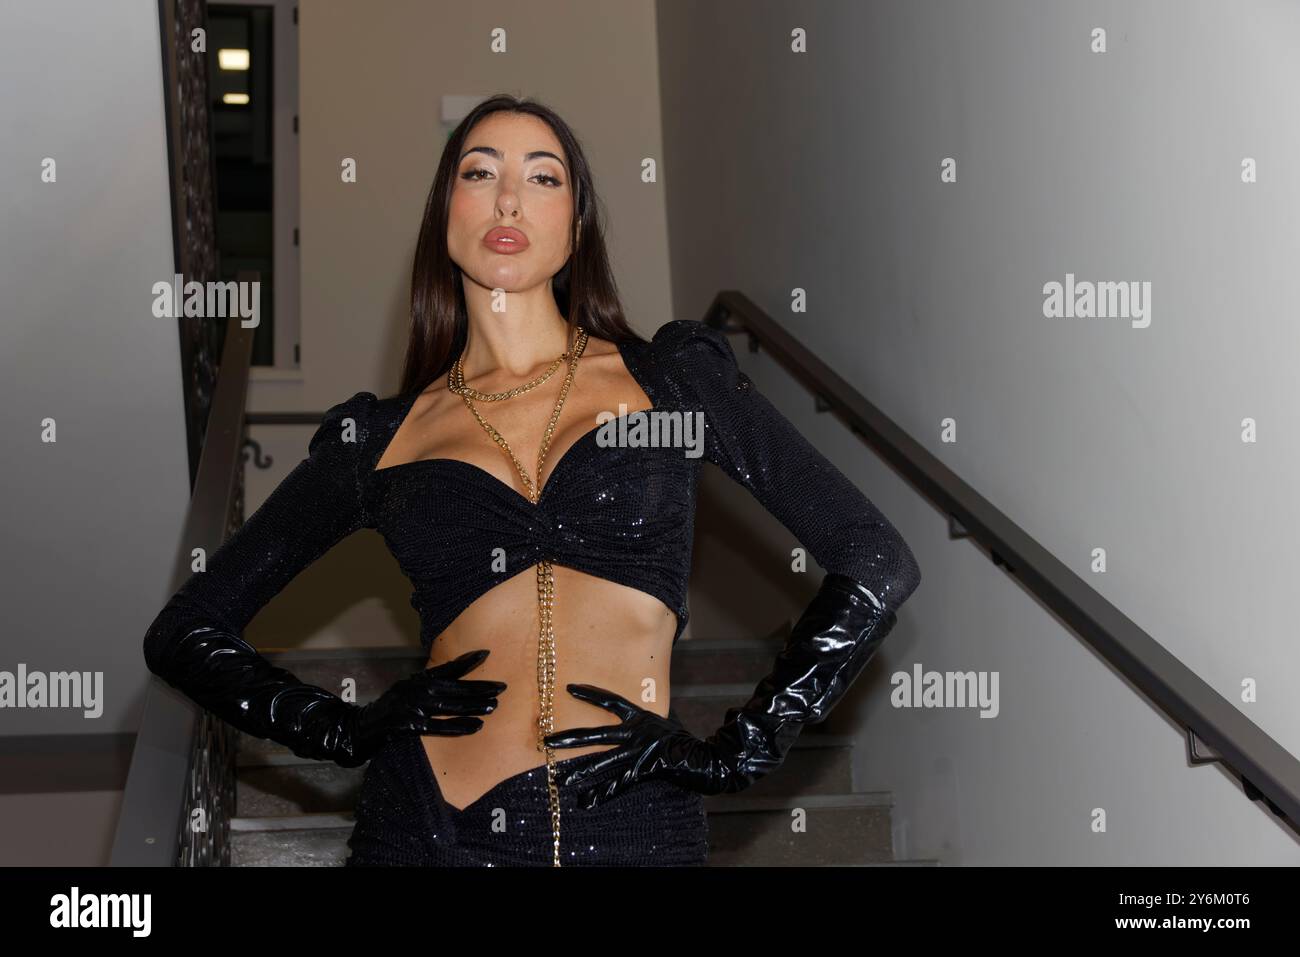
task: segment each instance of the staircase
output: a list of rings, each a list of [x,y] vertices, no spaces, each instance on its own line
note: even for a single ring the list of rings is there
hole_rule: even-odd
[[[709,866],[828,866],[935,865],[936,861],[894,861],[891,833],[892,796],[887,792],[857,792],[852,785],[851,737],[821,732],[813,725],[802,733],[780,769],[739,794],[706,796],[710,841]],[[232,822],[232,863],[236,866],[342,866],[349,852],[346,844],[366,766],[350,769],[299,757],[274,742],[241,735],[238,749],[236,815]],[[704,737],[716,728],[728,707],[745,702],[770,666],[783,636],[748,641],[693,639],[679,642],[674,651],[671,675],[673,715],[691,732]],[[303,680],[333,690],[345,675],[356,678],[358,701],[368,701],[424,664],[409,648],[365,652],[285,652],[266,656]],[[804,808],[806,831],[792,832],[791,810]]]

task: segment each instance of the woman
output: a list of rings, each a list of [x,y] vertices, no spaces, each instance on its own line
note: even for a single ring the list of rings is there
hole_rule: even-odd
[[[283,743],[300,755],[366,768],[348,864],[703,864],[708,854],[703,795],[738,791],[779,766],[803,726],[823,719],[861,671],[920,579],[912,552],[882,514],[752,387],[723,335],[695,321],[669,321],[647,342],[626,326],[610,273],[589,166],[569,126],[539,104],[499,95],[480,104],[449,138],[427,201],[413,269],[412,326],[400,393],[385,399],[364,391],[328,410],[305,459],[166,606],[145,637],[149,668],[239,729]],[[820,590],[752,697],[705,740],[691,735],[669,712],[669,661],[684,627],[697,477],[702,458],[722,468],[787,526],[826,572]],[[290,579],[344,537],[362,527],[378,529],[412,583],[428,665],[365,706],[348,703],[271,665],[240,638],[243,627]]]

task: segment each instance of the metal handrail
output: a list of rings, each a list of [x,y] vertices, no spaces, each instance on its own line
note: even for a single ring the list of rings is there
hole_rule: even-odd
[[[1218,762],[1241,779],[1244,792],[1252,800],[1261,799],[1294,830],[1300,833],[1300,761],[1106,599],[879,410],[742,292],[720,291],[705,315],[705,323],[726,332],[747,332],[752,352],[761,347],[815,396],[817,410],[833,412],[949,518],[951,537],[968,537],[986,548],[993,562],[1013,575],[1179,726],[1187,735],[1189,765]]]
[[[143,713],[128,773],[110,861],[112,866],[175,866],[181,863],[228,865],[228,833],[230,809],[223,778],[234,771],[224,747],[228,729],[185,696],[154,676],[148,685]],[[254,331],[228,319],[223,352],[192,495],[171,578],[170,594],[177,592],[191,575],[191,548],[202,547],[209,556],[227,539],[232,515],[240,510],[245,408]],[[192,816],[197,807],[205,811],[197,821]],[[192,855],[186,845],[192,841],[197,846]]]

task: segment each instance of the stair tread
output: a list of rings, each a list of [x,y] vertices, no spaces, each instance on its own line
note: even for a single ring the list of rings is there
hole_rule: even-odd
[[[245,768],[274,766],[287,767],[321,765],[329,765],[333,763],[325,760],[298,756],[285,746],[263,739],[241,737],[241,744],[249,742],[257,746],[253,748],[239,748],[236,757],[237,768]],[[791,748],[802,750],[829,748],[852,748],[855,743],[854,737],[846,734],[822,733],[800,734]]]
[[[811,794],[748,796],[742,792],[735,794],[705,796],[705,806],[709,813],[746,813],[771,810],[783,810],[795,808],[838,809],[871,808],[892,808],[894,802],[892,792],[871,791],[867,792],[847,792],[823,794]]]
[[[356,822],[352,813],[326,812],[308,812],[292,815],[278,815],[262,817],[246,817],[238,816],[231,819],[231,830],[244,832],[259,831],[352,828]]]
[[[941,866],[941,862],[936,859],[909,859],[903,860],[872,862],[836,863],[825,863],[809,865],[807,866],[828,867],[889,867],[912,866]]]
[[[780,795],[748,797],[743,794],[711,795],[705,797],[705,807],[708,814],[725,814],[750,813],[798,808],[826,810],[847,810],[867,808],[888,809],[894,805],[891,792]],[[351,827],[354,822],[353,814],[342,812],[306,812],[290,815],[238,816],[231,819],[232,830],[306,829],[328,827]]]

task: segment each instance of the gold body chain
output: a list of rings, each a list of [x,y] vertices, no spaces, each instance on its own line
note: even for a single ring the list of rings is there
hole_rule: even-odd
[[[456,359],[448,375],[448,389],[462,397],[470,411],[499,447],[503,449],[514,463],[527,490],[529,499],[534,505],[539,501],[542,482],[542,465],[562,408],[575,376],[578,360],[584,352],[588,339],[588,333],[580,328],[573,347],[557,358],[548,371],[530,382],[504,392],[486,393],[466,387],[461,358]],[[501,401],[527,392],[549,379],[563,361],[568,360],[568,369],[558,400],[549,421],[538,452],[536,482],[531,479],[503,436],[480,415],[472,401]],[[560,866],[560,809],[558,787],[555,780],[554,751],[545,741],[545,736],[554,731],[554,698],[556,675],[556,650],[552,614],[554,599],[554,571],[550,560],[543,559],[536,564],[539,608],[538,680],[540,705],[539,713],[538,750],[545,753],[553,840],[553,866]]]

